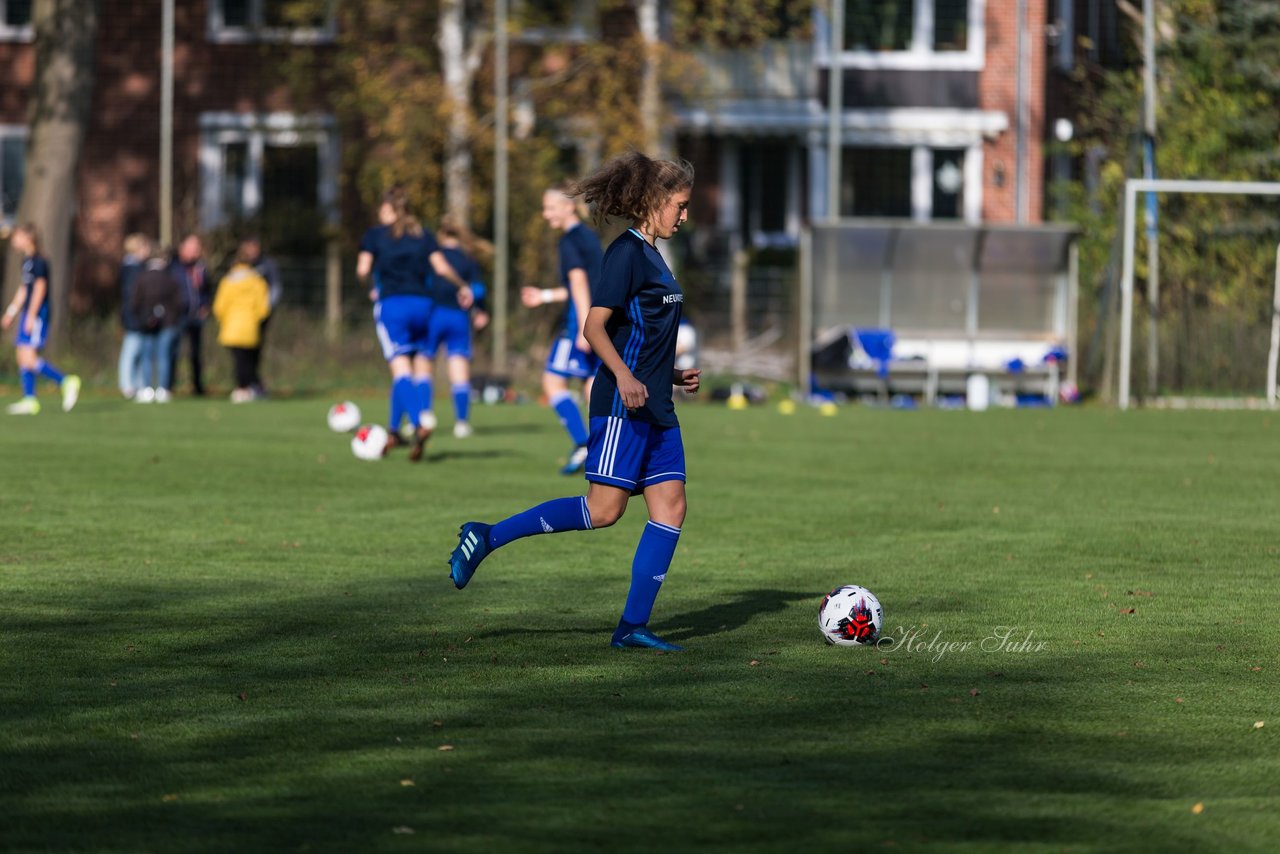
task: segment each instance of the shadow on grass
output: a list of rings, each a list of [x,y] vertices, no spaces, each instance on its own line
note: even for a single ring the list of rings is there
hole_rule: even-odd
[[[178,850],[593,850],[722,848],[791,850],[848,843],[852,811],[859,839],[917,849],[966,843],[980,850],[1201,847],[1218,838],[1177,825],[1164,812],[1138,823],[1119,804],[1182,796],[1182,780],[1228,747],[1181,742],[1173,732],[1126,738],[1124,765],[1114,763],[1115,741],[1074,723],[1082,700],[1100,690],[1072,656],[1007,660],[975,696],[973,668],[957,656],[932,668],[924,691],[916,658],[877,667],[875,650],[833,650],[817,655],[806,593],[761,588],[665,621],[674,637],[704,639],[695,655],[622,654],[580,636],[609,629],[575,626],[481,633],[482,603],[429,598],[403,579],[333,587],[200,582],[70,592],[5,612],[6,653],[16,666],[0,687],[0,780],[7,849]],[[749,667],[714,638],[787,609],[795,611],[796,633],[771,642],[786,653]],[[552,618],[555,602],[531,601],[529,622]],[[557,619],[599,624],[596,612]]]

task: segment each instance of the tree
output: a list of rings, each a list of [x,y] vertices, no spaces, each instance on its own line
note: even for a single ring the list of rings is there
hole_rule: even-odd
[[[35,78],[30,105],[29,135],[22,197],[16,217],[19,223],[33,222],[41,235],[42,250],[49,260],[52,273],[51,294],[54,330],[63,330],[71,284],[70,244],[72,220],[76,204],[76,177],[82,143],[88,122],[94,79],[93,57],[99,13],[99,0],[35,0],[32,11],[36,56]],[[11,259],[5,281],[16,281],[16,259]]]

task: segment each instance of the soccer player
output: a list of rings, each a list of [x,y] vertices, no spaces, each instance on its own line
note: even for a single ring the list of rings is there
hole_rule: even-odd
[[[358,278],[369,286],[369,295],[374,304],[376,328],[392,378],[389,420],[389,448],[401,443],[398,430],[406,417],[415,429],[409,460],[416,462],[422,458],[426,443],[435,426],[426,395],[429,391],[430,366],[426,348],[432,302],[428,287],[428,272],[433,271],[456,287],[458,306],[469,307],[474,299],[468,285],[450,266],[433,235],[409,212],[409,198],[402,188],[396,186],[384,193],[379,209],[379,225],[368,230],[361,241],[356,270]]]
[[[599,366],[599,360],[584,335],[583,328],[591,301],[592,286],[599,275],[602,253],[597,236],[581,222],[575,201],[566,193],[567,185],[547,189],[543,197],[543,216],[552,228],[564,231],[558,244],[561,287],[545,289],[522,287],[522,301],[528,308],[552,302],[567,302],[563,332],[551,348],[543,374],[543,390],[575,446],[561,474],[572,475],[582,470],[588,451],[588,433],[577,404],[569,392],[568,379],[581,379],[584,397],[590,400],[592,380]]]
[[[649,517],[632,562],[630,591],[610,645],[676,651],[682,648],[655,636],[647,626],[658,592],[672,560],[686,512],[684,451],[673,403],[673,385],[691,393],[698,390],[701,370],[674,368],[676,340],[684,293],[656,248],[656,240],[672,238],[684,220],[694,175],[690,163],[655,160],[634,151],[607,164],[571,190],[593,205],[598,218],[613,217],[630,221],[633,226],[614,241],[604,256],[600,278],[594,285],[584,332],[602,363],[591,394],[589,454],[586,463],[587,495],[550,500],[492,525],[471,521],[463,525],[450,560],[452,583],[462,590],[487,554],[517,539],[536,534],[595,529],[613,525],[622,515],[632,495],[643,494]]]
[[[21,283],[12,301],[4,312],[0,325],[7,330],[17,319],[16,358],[20,370],[23,398],[7,407],[8,414],[38,414],[41,408],[36,392],[36,376],[48,378],[60,386],[63,411],[69,411],[76,405],[81,385],[79,376],[63,374],[39,355],[46,344],[50,316],[49,293],[50,270],[46,259],[39,254],[38,232],[33,224],[24,224],[13,231],[10,246],[22,254]]]
[[[447,368],[455,414],[453,433],[456,438],[468,438],[473,432],[468,419],[471,395],[472,313],[459,304],[457,288],[438,276],[432,276],[434,306],[429,325],[424,400],[429,411],[432,404],[432,361],[442,344],[447,350]],[[470,284],[473,296],[477,296],[474,321],[478,330],[488,324],[488,314],[480,309],[478,295],[484,292],[480,268],[474,257],[484,246],[466,226],[451,216],[445,216],[437,232],[438,242],[446,259],[458,275]]]

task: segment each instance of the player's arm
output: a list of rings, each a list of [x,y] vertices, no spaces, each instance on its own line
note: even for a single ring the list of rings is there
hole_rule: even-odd
[[[19,314],[22,305],[26,298],[27,292],[27,285],[21,284],[18,288],[12,301],[6,309],[0,322],[0,326],[7,330],[15,317]]]
[[[33,330],[41,308],[47,296],[47,279],[43,277],[37,277],[31,286],[32,290],[27,312],[24,322],[23,331],[29,334]]]
[[[373,253],[363,250],[358,253],[357,259],[356,272],[357,279],[368,289],[370,300],[376,300],[376,291],[372,286],[371,277],[374,260]]]
[[[457,290],[459,306],[463,309],[469,309],[474,301],[472,292],[467,282],[459,276],[442,251],[438,249],[430,253],[429,259],[433,269],[436,273],[454,285]]]
[[[569,289],[565,287],[545,288],[541,289],[525,285],[521,290],[521,299],[525,307],[532,308],[555,302],[566,302],[569,298]]]
[[[614,308],[599,306],[592,306],[587,314],[584,326],[584,335],[593,350],[614,375],[620,397],[627,409],[635,409],[644,405],[647,399],[648,393],[646,386],[635,378],[615,348],[606,330],[606,324],[613,314]]]
[[[672,372],[672,384],[687,393],[691,394],[695,393],[699,390],[700,382],[701,368],[682,369],[676,368]]]
[[[581,268],[573,268],[568,271],[569,284],[568,291],[575,308],[579,326],[575,347],[589,353],[589,343],[586,339],[584,333],[585,322],[591,307],[591,298],[589,281],[585,270]]]

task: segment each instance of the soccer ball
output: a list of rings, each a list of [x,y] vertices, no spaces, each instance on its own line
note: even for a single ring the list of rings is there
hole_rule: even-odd
[[[329,428],[336,432],[348,432],[357,428],[361,422],[361,412],[357,405],[349,401],[334,404],[328,411],[327,419]]]
[[[883,611],[877,597],[865,588],[854,585],[846,585],[836,588],[823,598],[819,611],[819,626],[827,643],[847,646],[874,645],[879,638],[883,622]]]
[[[384,427],[376,424],[372,425],[364,425],[357,430],[351,441],[352,453],[361,460],[372,461],[381,459],[388,443],[388,433]]]

